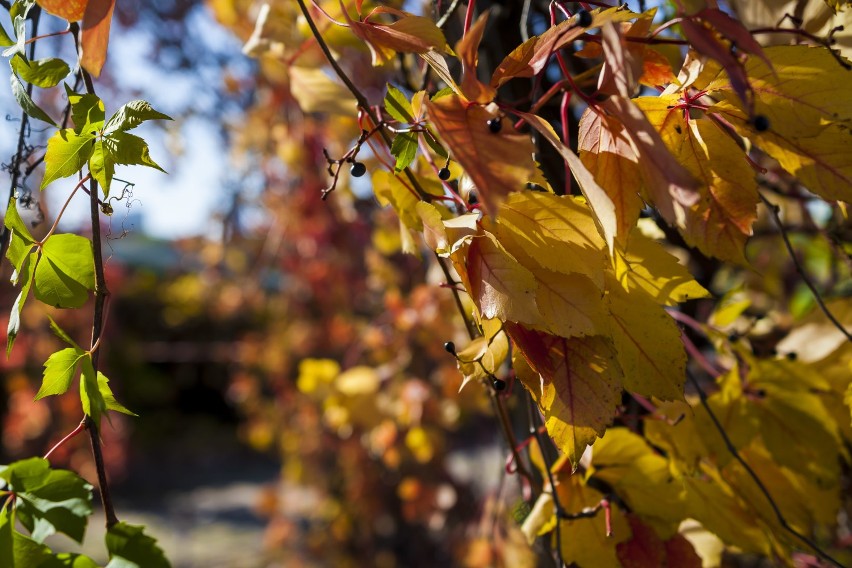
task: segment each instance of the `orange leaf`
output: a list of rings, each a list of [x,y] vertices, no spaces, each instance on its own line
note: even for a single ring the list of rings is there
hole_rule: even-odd
[[[638,193],[640,188],[638,160],[620,121],[608,115],[587,109],[580,120],[578,131],[578,147],[581,161],[590,171],[599,185],[607,194],[615,206],[616,228],[616,238],[623,244],[637,220],[644,204]]]
[[[470,101],[484,104],[493,100],[497,91],[492,87],[481,82],[477,79],[478,49],[488,20],[488,11],[485,11],[477,20],[467,33],[456,45],[455,50],[462,63],[463,73],[461,89],[466,98]]]
[[[642,97],[635,102],[645,112],[652,123],[659,131],[667,147],[701,184],[699,191],[702,200],[695,205],[681,210],[678,216],[684,219],[678,227],[688,244],[698,247],[705,254],[733,262],[745,262],[744,247],[757,213],[758,196],[754,170],[749,165],[742,150],[718,125],[706,118],[687,119],[682,111],[669,108],[678,103],[678,95],[665,95],[658,97]]]
[[[89,0],[37,0],[37,4],[49,13],[67,20],[70,22],[75,22],[83,18]]]
[[[106,59],[112,17],[115,5],[115,0],[89,0],[83,18],[81,45],[81,64],[83,68],[95,77],[99,76]]]
[[[690,207],[698,202],[700,196],[697,190],[698,184],[689,172],[675,158],[665,146],[658,132],[632,100],[623,97],[615,96],[607,100],[602,106],[621,121],[632,145],[650,198],[665,219],[672,225],[677,224],[677,209]]]
[[[560,449],[567,454],[575,471],[586,447],[604,434],[613,417],[621,395],[621,373],[611,343],[601,336],[565,338],[530,330],[518,324],[508,323],[505,328],[516,347],[538,377],[530,373],[518,375],[544,412],[547,430]]]
[[[367,44],[372,54],[372,62],[374,66],[382,65],[390,61],[396,52],[406,52],[422,54],[432,49],[441,51],[446,49],[446,40],[442,32],[431,19],[384,7],[375,9],[364,21],[355,21],[349,16],[347,11],[343,8],[343,13],[353,33]],[[398,20],[390,24],[370,22],[369,17],[377,14],[389,13],[399,16]]]
[[[653,87],[661,87],[673,83],[676,79],[670,61],[663,54],[647,45],[644,54],[643,73],[639,80],[642,85]]]
[[[505,119],[499,132],[494,134],[487,124],[489,120],[496,117],[480,105],[468,103],[457,95],[448,95],[425,104],[432,123],[453,157],[464,169],[473,182],[486,211],[493,214],[499,201],[512,192],[522,190],[527,182],[536,174],[536,166],[532,158],[534,149],[529,136],[519,133]]]
[[[492,76],[491,83],[492,87],[498,87],[513,78],[533,77],[542,71],[553,54],[567,45],[591,28],[598,27],[607,22],[618,22],[627,20],[637,15],[628,10],[617,8],[610,8],[605,10],[593,13],[593,20],[588,29],[578,26],[574,18],[562,22],[548,29],[540,35],[531,38],[513,50],[499,65]]]

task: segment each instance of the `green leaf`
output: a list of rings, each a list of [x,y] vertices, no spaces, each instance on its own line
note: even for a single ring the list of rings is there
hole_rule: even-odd
[[[46,562],[40,565],[38,568],[99,568],[97,563],[90,558],[81,554],[65,553],[61,553],[51,558]]]
[[[91,358],[87,357],[82,360],[82,375],[80,383],[80,394],[82,406],[85,414],[93,419],[99,427],[101,417],[107,410],[107,404],[100,390],[95,371],[93,367]]]
[[[50,315],[48,315],[49,323],[51,329],[55,334],[59,338],[72,347],[79,348],[78,344],[60,327]]]
[[[87,290],[94,290],[94,263],[91,241],[81,236],[68,234],[52,235],[43,245],[41,257],[36,268],[35,277],[35,295],[38,300],[49,305],[62,308],[80,308],[88,298]]]
[[[104,138],[104,147],[111,156],[116,164],[129,165],[143,165],[157,169],[166,173],[163,169],[150,158],[148,145],[142,138],[125,132],[117,131]]]
[[[7,488],[16,494],[15,508],[17,519],[29,531],[35,541],[41,542],[48,536],[57,532],[65,534],[78,542],[82,542],[86,527],[88,517],[92,512],[92,486],[76,474],[70,471],[50,468],[49,462],[42,458],[31,458],[0,467],[0,479],[5,480]]]
[[[107,149],[103,140],[96,140],[92,154],[89,160],[89,169],[92,175],[100,185],[103,191],[105,196],[109,196],[109,191],[114,172],[115,161]]]
[[[70,176],[80,171],[89,159],[93,152],[95,136],[90,134],[79,134],[71,129],[64,129],[57,132],[49,139],[45,159],[45,175],[40,186],[42,190],[52,182],[58,179]]]
[[[18,275],[18,279],[21,283],[22,288],[18,296],[13,304],[7,328],[7,347],[6,354],[8,359],[19,331],[21,322],[20,317],[23,307],[28,297],[33,280],[36,263],[38,258],[37,253],[32,253],[24,263],[22,270]]]
[[[427,143],[434,152],[441,157],[447,159],[449,155],[446,149],[438,142],[437,138],[431,129],[427,129],[427,131],[423,133],[425,139]]]
[[[392,143],[391,150],[391,154],[396,157],[395,171],[402,171],[412,163],[416,156],[418,145],[418,138],[416,133],[410,132],[402,132],[395,137]]]
[[[11,241],[8,249],[6,255],[18,272],[21,272],[21,267],[25,259],[28,255],[35,241],[18,212],[16,204],[16,199],[12,198],[9,203],[4,220],[4,224],[11,232]]]
[[[6,47],[10,46],[15,45],[16,42],[8,35],[2,25],[0,25],[0,47]]]
[[[131,416],[139,416],[128,409],[116,400],[113,393],[108,385],[109,379],[98,370],[97,376],[98,380],[98,388],[105,402],[107,410],[113,410]]]
[[[60,58],[47,58],[34,61],[29,61],[19,54],[10,60],[10,64],[13,70],[22,79],[27,82],[43,88],[50,88],[56,86],[70,71],[68,64]]]
[[[147,101],[141,100],[135,100],[125,104],[109,119],[104,129],[104,134],[108,135],[118,131],[125,131],[130,130],[138,126],[145,121],[161,119],[164,120],[174,120],[170,117],[155,110]]]
[[[165,557],[162,550],[157,546],[155,539],[144,534],[144,527],[120,522],[109,529],[106,536],[106,545],[110,555],[110,561],[106,568],[170,568],[171,564]]]
[[[94,136],[96,132],[102,130],[105,119],[105,111],[103,103],[100,98],[93,94],[78,94],[73,91],[65,84],[65,88],[69,103],[72,110],[72,120],[75,126],[75,131],[79,134],[84,132]]]
[[[44,368],[42,385],[35,398],[36,401],[46,396],[64,394],[69,389],[74,378],[81,360],[88,355],[82,349],[69,347],[53,353],[44,364]]]
[[[387,112],[396,120],[403,123],[414,123],[414,112],[410,103],[402,92],[388,83],[388,91],[384,100],[384,105]]]
[[[10,76],[12,92],[16,100],[23,110],[32,118],[44,121],[56,127],[55,122],[45,111],[38,107],[31,97],[27,94],[26,90],[18,77],[14,73]]]

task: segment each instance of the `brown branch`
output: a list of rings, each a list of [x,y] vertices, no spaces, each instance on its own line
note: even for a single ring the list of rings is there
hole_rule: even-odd
[[[826,316],[839,331],[852,343],[852,334],[845,327],[830,311],[825,304],[820,294],[800,263],[793,248],[779,215],[779,209],[777,205],[771,202],[761,193],[759,193],[761,201],[766,205],[771,217],[778,228],[783,241],[797,272],[810,290],[820,308]]]
[[[716,429],[723,439],[726,447],[732,456],[746,471],[749,476],[755,483],[760,491],[768,501],[780,525],[788,532],[799,540],[804,543],[822,559],[840,568],[845,566],[832,557],[810,538],[798,531],[789,524],[772,496],[765,485],[755,472],[742,457],[708,403],[706,394],[692,373],[687,368],[686,372],[687,377],[697,391],[702,406],[708,414]]]

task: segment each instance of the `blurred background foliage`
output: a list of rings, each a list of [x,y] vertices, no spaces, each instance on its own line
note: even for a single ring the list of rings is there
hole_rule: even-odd
[[[140,94],[184,124],[193,117],[204,120],[207,135],[221,140],[222,153],[182,163],[181,148],[198,142],[179,128],[166,136],[173,157],[161,161],[170,171],[227,163],[220,187],[192,187],[192,192],[216,192],[217,206],[203,236],[173,240],[153,238],[131,227],[134,214],[116,206],[107,269],[111,292],[105,365],[121,400],[142,417],[113,416],[103,431],[107,463],[121,501],[154,508],[175,493],[201,485],[216,487],[247,480],[261,487],[244,506],[262,532],[255,546],[262,553],[206,566],[360,566],[366,557],[375,566],[488,565],[536,565],[513,517],[523,489],[504,474],[506,453],[486,390],[475,384],[459,392],[462,378],[442,342],[466,343],[463,326],[438,265],[403,252],[410,244],[393,210],[380,208],[367,183],[344,174],[331,199],[319,199],[328,182],[324,147],[332,157],[344,154],[359,134],[354,104],[346,108],[304,77],[286,72],[289,62],[319,69],[324,61],[294,2],[274,2],[263,37],[252,37],[259,3],[250,0],[117,2],[114,46],[126,35],[144,51],[143,86],[114,50],[99,88],[105,101]],[[754,268],[731,267],[684,249],[678,235],[666,235],[701,283],[738,306],[722,327],[749,340],[755,351],[767,355],[794,321],[811,311],[813,303],[768,219],[760,219],[747,251]],[[26,307],[18,346],[9,360],[3,360],[2,435],[0,462],[41,454],[79,422],[79,409],[72,396],[34,402],[43,362],[56,347],[41,306],[33,302]],[[821,289],[850,294],[850,227],[823,220],[805,198],[780,200],[794,243]],[[324,35],[347,72],[374,103],[382,101],[387,80],[405,61],[373,69],[368,50],[343,29],[325,24]],[[495,2],[494,21],[506,33],[487,34],[482,56],[499,57],[519,42],[516,6]],[[54,460],[94,479],[89,450],[82,440],[61,447]],[[73,336],[87,333],[86,310],[50,313]],[[711,301],[692,301],[684,310],[704,322],[714,307]],[[252,60],[233,48],[247,42],[258,58]],[[1,290],[3,305],[11,305],[15,292],[8,285]],[[544,158],[545,173],[562,172],[562,165]],[[175,219],[194,203],[173,202]],[[380,168],[376,159],[361,155],[370,172]],[[136,187],[132,200],[145,201],[145,187]],[[459,24],[452,20],[447,35],[458,38]],[[322,2],[333,16],[338,2]]]

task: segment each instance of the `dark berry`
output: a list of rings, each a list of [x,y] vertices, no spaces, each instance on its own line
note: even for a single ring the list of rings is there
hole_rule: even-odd
[[[732,343],[733,343],[739,340],[740,335],[736,333],[732,333],[728,335],[728,341]]]
[[[581,27],[588,27],[592,24],[593,18],[590,12],[586,10],[582,9],[575,13],[577,25]]]
[[[489,129],[492,133],[496,134],[500,132],[502,127],[502,120],[498,117],[487,120],[487,124]]]
[[[495,390],[498,391],[503,391],[506,389],[507,385],[506,381],[496,378],[495,377],[492,381],[492,385]]]
[[[753,120],[753,125],[756,131],[761,132],[767,131],[770,127],[770,123],[768,118],[764,115],[756,115]]]
[[[795,352],[790,352],[786,354],[786,358],[791,361],[793,361],[797,360],[797,353]]]
[[[438,175],[438,176],[441,180],[445,181],[449,179],[451,175],[449,168],[445,167],[444,167],[439,170]]]
[[[367,171],[366,167],[363,163],[359,162],[354,162],[350,169],[350,174],[354,177],[360,177],[364,175]]]
[[[445,343],[444,344],[444,349],[449,353],[455,355],[456,353],[456,348],[454,342],[450,341],[449,341]]]

